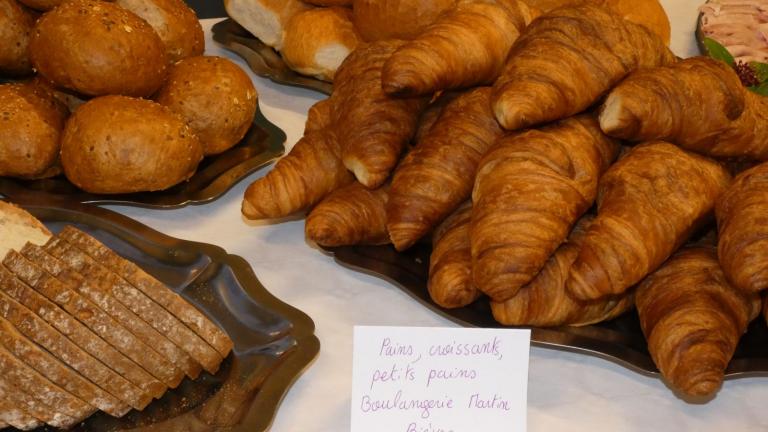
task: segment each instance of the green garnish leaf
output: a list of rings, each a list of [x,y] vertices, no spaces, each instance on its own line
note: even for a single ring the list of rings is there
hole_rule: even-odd
[[[703,43],[708,52],[709,56],[715,59],[723,61],[729,65],[733,67],[735,63],[734,58],[723,45],[713,39],[709,38],[704,38]]]
[[[755,72],[757,79],[762,83],[768,80],[768,64],[764,63],[756,62],[750,62],[749,64]]]
[[[754,86],[748,87],[749,90],[757,94],[764,96],[768,96],[768,82],[764,82],[758,86]]]

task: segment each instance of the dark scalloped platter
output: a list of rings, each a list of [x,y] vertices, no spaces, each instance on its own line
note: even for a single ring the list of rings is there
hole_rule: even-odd
[[[67,180],[63,175],[48,179],[38,180],[22,180],[0,177],[0,194],[12,200],[20,200],[28,196],[43,192],[64,197],[70,201],[83,203],[120,204],[141,207],[167,209],[181,207],[190,204],[203,204],[219,198],[238,182],[253,172],[278,158],[284,153],[285,133],[265,118],[261,111],[257,110],[253,123],[246,135],[238,144],[221,154],[205,158],[200,164],[197,171],[188,181],[162,191],[114,195],[97,195],[82,191]]]
[[[212,27],[213,40],[245,59],[251,69],[258,75],[269,79],[279,84],[301,87],[317,91],[329,95],[332,91],[332,84],[321,80],[299,74],[289,68],[278,52],[262,42],[230,18],[219,22]]]
[[[393,284],[434,312],[462,326],[494,328],[504,327],[493,319],[487,299],[483,298],[468,306],[456,309],[446,309],[439,306],[430,299],[427,289],[428,266],[431,248],[428,244],[421,243],[400,254],[391,245],[381,246],[351,246],[325,249],[343,266],[381,278]],[[658,371],[649,354],[636,311],[632,311],[611,321],[583,327],[531,328],[532,345],[564,350],[600,357],[614,362],[644,375],[658,376]],[[725,374],[727,378],[754,376],[768,376],[768,327],[761,316],[753,322],[741,340]]]
[[[224,362],[216,375],[204,374],[194,381],[188,379],[140,412],[134,410],[119,420],[100,412],[71,430],[80,432],[133,430],[145,432],[200,431],[264,432],[268,429],[285,394],[295,380],[319,353],[319,342],[314,333],[314,323],[306,314],[284,303],[269,293],[259,281],[246,261],[213,245],[180,240],[162,234],[132,219],[102,208],[72,202],[60,197],[31,196],[16,202],[41,220],[54,233],[67,224],[72,224],[96,237],[123,256],[135,262],[145,270],[165,283],[197,307],[227,332],[235,343],[233,352]]]

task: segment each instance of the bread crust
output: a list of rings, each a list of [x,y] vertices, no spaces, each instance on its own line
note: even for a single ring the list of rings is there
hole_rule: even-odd
[[[156,96],[157,102],[184,118],[187,124],[199,137],[205,155],[218,154],[234,146],[244,137],[253,121],[257,108],[258,94],[249,76],[237,65],[225,58],[209,56],[199,56],[183,60],[172,66],[168,79]]]
[[[353,22],[359,33],[365,41],[370,42],[388,39],[402,39],[409,40],[414,38],[427,26],[433,22],[440,14],[454,5],[457,0],[354,0],[353,9]]]
[[[41,87],[29,84],[10,84],[0,85],[0,148],[0,176],[8,176],[22,178],[38,178],[58,174],[57,170],[53,169],[57,164],[60,146],[60,137],[69,110],[52,95]]]
[[[299,0],[224,0],[224,5],[229,16],[268,46],[272,47],[278,50],[282,50],[285,31],[285,27],[293,16],[300,12],[307,10],[313,7]]]
[[[295,15],[287,25],[282,53],[284,60],[294,70],[302,74],[313,76],[321,80],[332,81],[336,71],[345,58],[362,42],[351,20],[352,16],[350,9],[339,7],[312,9]]]
[[[91,96],[114,94],[142,97],[147,97],[153,94],[163,82],[167,74],[165,47],[159,36],[147,22],[131,12],[113,3],[95,0],[71,0],[40,18],[35,26],[29,49],[32,64],[40,73],[58,86]]]
[[[204,51],[204,34],[196,13],[182,0],[117,0],[116,3],[122,7],[134,13],[149,23],[157,33],[165,46],[168,59],[171,64],[184,58],[201,55]]]
[[[0,41],[4,41],[0,45],[0,75],[11,76],[21,76],[28,75],[33,72],[28,53],[29,40],[37,17],[35,13],[13,0],[0,0]]]
[[[91,100],[79,108],[66,124],[62,140],[61,158],[65,174],[71,182],[82,189],[92,193],[124,193],[162,190],[186,180],[193,175],[202,157],[202,147],[197,137],[181,118],[165,107],[151,101],[120,96],[107,96]]]

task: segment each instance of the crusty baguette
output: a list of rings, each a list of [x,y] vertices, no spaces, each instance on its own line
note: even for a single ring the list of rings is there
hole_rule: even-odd
[[[123,377],[122,384],[125,389],[124,395],[135,408],[142,409],[151,402],[152,398],[161,396],[167,388],[132,362],[114,349],[71,316],[65,312],[17,278],[4,265],[0,265],[0,288],[6,295],[33,312],[56,330],[59,338],[66,338],[94,358],[103,363],[113,370],[117,377]]]
[[[74,246],[58,238],[53,238],[48,244],[57,244],[67,252],[72,254],[74,261],[68,263],[75,270],[80,272],[87,278],[104,281],[108,284],[112,295],[147,323],[187,353],[207,371],[212,374],[216,373],[223,359],[219,353],[185,326],[166,310],[142,293],[116,274],[94,260]]]
[[[285,27],[293,16],[312,7],[299,0],[224,0],[224,5],[228,15],[243,27],[267,45],[279,50],[283,49]]]
[[[129,411],[131,407],[100,388],[55,357],[48,351],[42,348],[22,334],[7,320],[0,316],[0,345],[11,352],[17,357],[21,359],[28,365],[57,385],[63,388],[84,401],[115,417],[121,417]],[[8,423],[13,424],[12,422],[6,419]]]
[[[175,388],[184,377],[184,373],[150,347],[139,340],[132,334],[109,317],[95,305],[45,271],[41,267],[27,259],[20,252],[10,251],[2,263],[24,282],[74,317],[109,344],[168,387]]]
[[[28,338],[32,340],[81,374],[86,378],[119,399],[130,404],[138,399],[138,389],[108,367],[85,352],[31,311],[4,293],[0,291],[0,315],[14,325],[17,330]],[[134,407],[141,410],[146,406],[136,403]]]
[[[112,288],[109,281],[100,280],[78,272],[80,255],[65,248],[66,242],[55,240],[45,245],[45,252],[58,259],[60,264],[50,267],[44,267],[47,271],[66,283],[71,283],[79,293],[97,304],[100,308],[142,340],[183,370],[189,376],[194,379],[198,376],[202,367],[184,351],[156,330],[112,295]],[[50,264],[40,262],[38,264]]]
[[[226,357],[233,347],[233,343],[227,334],[196,308],[158,280],[147,273],[134,263],[123,258],[93,237],[71,226],[67,226],[59,233],[60,237],[88,254],[91,258],[105,266],[123,278],[170,312],[218,351],[222,357]]]
[[[28,242],[39,245],[45,244],[51,236],[50,231],[38,220],[33,216],[24,210],[14,205],[4,201],[0,201],[0,259],[5,256],[10,249],[19,250]]]
[[[0,347],[0,370],[4,378],[15,385],[19,392],[25,393],[40,402],[41,406],[51,410],[50,413],[59,413],[72,419],[70,426],[85,419],[95,412],[96,408],[86,403],[50,381],[45,377],[30,367],[3,347]]]

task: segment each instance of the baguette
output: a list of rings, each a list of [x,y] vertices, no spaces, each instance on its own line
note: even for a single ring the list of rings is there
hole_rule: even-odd
[[[183,372],[138,339],[86,299],[16,251],[10,251],[2,263],[24,282],[77,319],[112,346],[168,387],[174,388],[180,383],[184,376]],[[35,245],[27,245],[23,250],[28,250]]]
[[[301,12],[313,8],[299,0],[224,0],[224,5],[228,15],[265,44],[278,50],[282,50],[285,36],[285,28],[292,17]]]
[[[223,357],[227,356],[233,348],[233,343],[228,335],[196,308],[155,278],[148,274],[137,265],[123,258],[93,237],[71,226],[66,226],[58,236],[85,252],[92,258],[123,278],[156,302],[165,308],[207,342]]]

